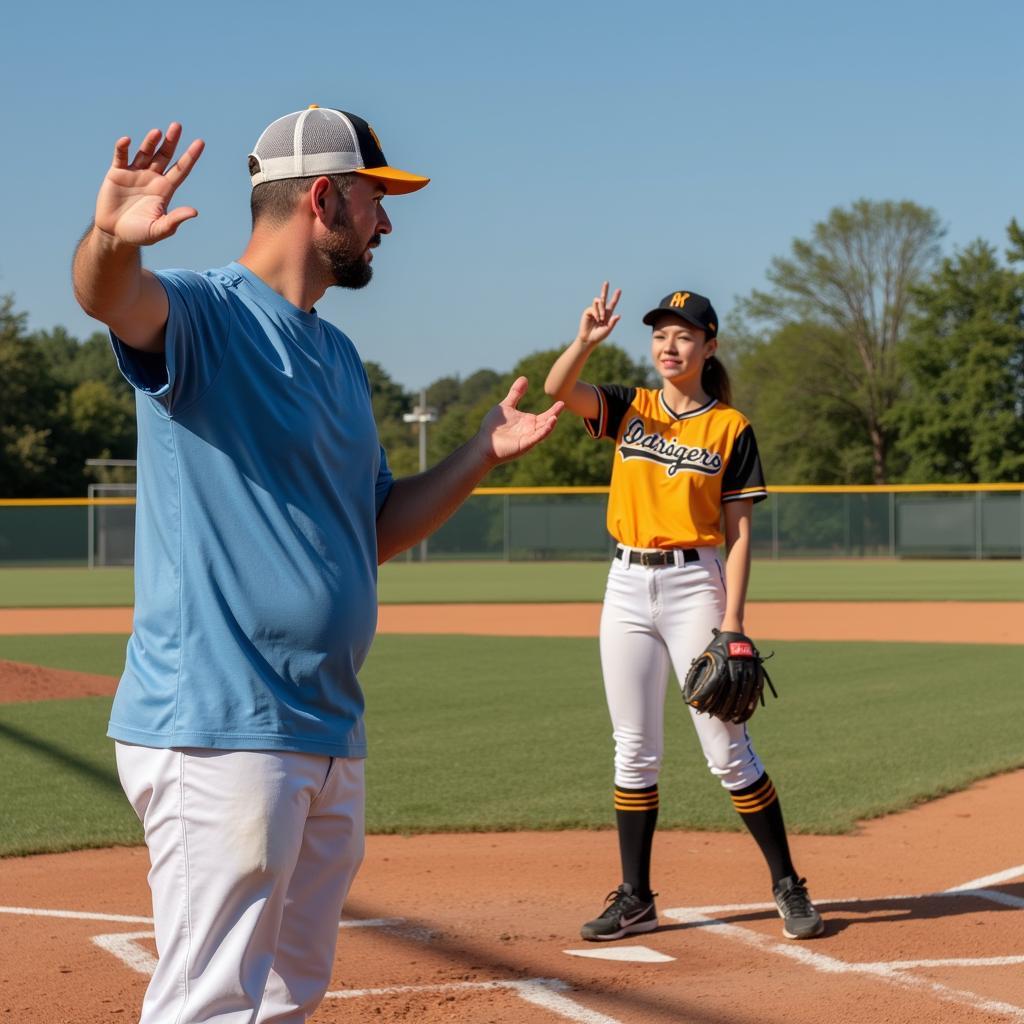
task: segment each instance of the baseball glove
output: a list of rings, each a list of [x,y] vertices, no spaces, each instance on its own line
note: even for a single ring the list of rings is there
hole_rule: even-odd
[[[764,660],[751,640],[742,633],[713,630],[713,639],[701,654],[692,662],[684,683],[682,692],[685,702],[699,711],[729,722],[739,724],[745,722],[753,715],[759,701],[764,706],[764,687],[766,682],[774,697],[778,695],[763,665]]]

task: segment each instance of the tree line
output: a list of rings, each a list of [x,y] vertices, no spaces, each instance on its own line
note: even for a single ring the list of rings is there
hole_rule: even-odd
[[[741,299],[730,331],[722,336],[719,353],[733,377],[735,403],[754,423],[769,481],[780,484],[1024,482],[1024,231],[1014,218],[1008,226],[1006,250],[979,239],[950,255],[941,255],[943,228],[935,211],[910,202],[862,200],[834,210],[805,237],[793,240],[789,253],[773,258],[765,276],[769,286]],[[133,393],[117,371],[104,332],[79,341],[63,329],[30,332],[12,296],[0,297],[0,497],[80,497],[89,482],[111,478],[110,471],[85,466],[88,458],[132,458],[136,449]],[[431,465],[472,435],[487,409],[502,398],[513,378],[523,373],[534,383],[524,405],[538,410],[548,403],[540,386],[560,347],[528,354],[507,372],[483,368],[465,377],[442,376],[426,389],[426,401],[438,417],[428,428],[428,461]],[[611,468],[612,446],[593,442],[575,417],[564,417],[550,438],[526,458],[494,470],[488,484],[530,486],[605,484]],[[420,397],[404,388],[376,363],[366,363],[380,436],[396,475],[413,473],[419,464],[417,427],[402,420]],[[653,367],[608,342],[595,351],[585,369],[587,380],[655,386]]]

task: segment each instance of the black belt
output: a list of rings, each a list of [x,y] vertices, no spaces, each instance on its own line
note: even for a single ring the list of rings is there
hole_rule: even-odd
[[[700,555],[697,549],[687,548],[689,549],[672,549],[653,551],[630,550],[629,555],[629,564],[637,564],[648,567],[676,566],[676,550],[681,551],[683,564],[699,561]],[[626,550],[621,547],[616,547],[616,558],[621,560]]]

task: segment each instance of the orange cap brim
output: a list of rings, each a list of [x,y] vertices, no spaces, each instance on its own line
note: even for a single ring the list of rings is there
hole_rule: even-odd
[[[408,194],[420,190],[430,182],[430,178],[417,175],[388,166],[360,169],[354,172],[383,182],[389,195]]]

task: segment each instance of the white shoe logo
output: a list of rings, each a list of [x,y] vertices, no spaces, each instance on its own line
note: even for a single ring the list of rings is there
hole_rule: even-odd
[[[620,927],[626,927],[637,921],[645,915],[648,909],[644,908],[631,917],[627,917],[624,915],[620,915]]]

